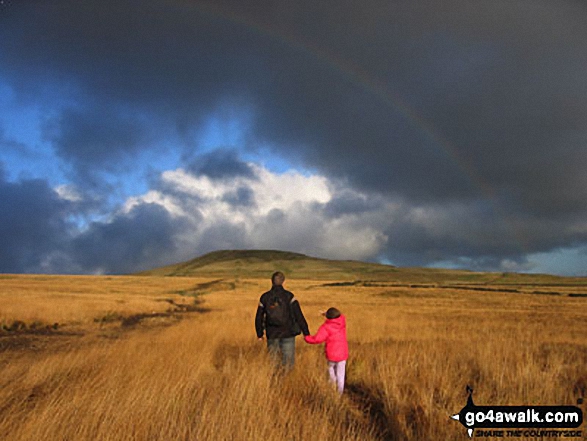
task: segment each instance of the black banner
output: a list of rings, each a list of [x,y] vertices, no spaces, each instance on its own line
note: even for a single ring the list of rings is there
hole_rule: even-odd
[[[473,390],[467,387],[469,394],[466,405],[461,409],[459,413],[451,416],[451,418],[460,422],[468,431],[469,436],[472,436],[474,429],[503,429],[514,428],[519,429],[530,428],[567,429],[578,428],[583,422],[583,413],[579,407],[566,405],[542,406],[478,406],[474,404],[472,397]]]

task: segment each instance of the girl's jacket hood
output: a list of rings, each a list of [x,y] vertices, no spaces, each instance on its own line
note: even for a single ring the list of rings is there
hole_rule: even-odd
[[[326,319],[325,323],[323,325],[334,331],[342,329],[346,329],[346,320],[345,316],[341,314],[339,317],[332,319]]]
[[[328,360],[335,362],[346,360],[348,357],[348,345],[346,337],[346,319],[344,315],[342,315],[334,319],[326,319],[324,323],[320,326],[316,335],[305,337],[305,341],[311,344],[325,343],[325,353]]]

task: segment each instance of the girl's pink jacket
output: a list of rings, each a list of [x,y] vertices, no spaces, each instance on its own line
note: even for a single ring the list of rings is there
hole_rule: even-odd
[[[348,345],[346,335],[346,320],[344,315],[340,315],[338,318],[332,319],[327,319],[320,327],[315,336],[308,335],[304,338],[307,343],[314,344],[325,342],[325,351],[326,357],[329,361],[336,362],[343,361],[348,359]]]

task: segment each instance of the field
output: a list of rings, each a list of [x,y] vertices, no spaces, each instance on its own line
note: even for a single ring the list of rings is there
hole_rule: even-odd
[[[256,340],[253,323],[259,295],[269,287],[267,278],[127,276],[0,276],[0,435],[7,440],[468,440],[464,427],[448,417],[465,406],[467,385],[473,386],[476,405],[574,404],[587,392],[587,280],[556,284],[514,280],[441,282],[423,278],[365,281],[290,278],[285,284],[299,300],[313,333],[323,321],[318,311],[336,305],[347,317],[350,354],[345,395],[339,398],[326,381],[325,361],[321,347],[307,345],[298,337],[295,369],[287,375],[272,367],[263,343]]]

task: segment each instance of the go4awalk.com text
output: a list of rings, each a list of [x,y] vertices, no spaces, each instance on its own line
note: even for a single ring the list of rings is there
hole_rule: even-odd
[[[469,437],[514,437],[547,438],[561,438],[582,437],[583,432],[580,428],[583,422],[583,412],[579,407],[566,405],[556,406],[478,406],[474,404],[472,397],[473,389],[467,388],[469,395],[466,405],[458,413],[451,416],[451,418],[460,422],[466,429]]]

